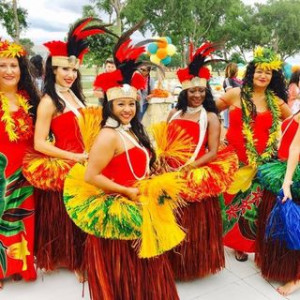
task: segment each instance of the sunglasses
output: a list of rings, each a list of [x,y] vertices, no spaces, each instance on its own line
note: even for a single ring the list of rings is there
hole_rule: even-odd
[[[148,72],[148,70],[146,69],[141,68],[140,71],[144,72]]]

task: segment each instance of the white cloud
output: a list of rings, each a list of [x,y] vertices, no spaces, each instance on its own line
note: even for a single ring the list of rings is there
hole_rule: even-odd
[[[30,38],[37,46],[45,42],[53,40],[62,40],[65,38],[71,24],[82,16],[82,6],[91,4],[89,0],[24,0],[19,0],[18,2],[19,6],[27,10],[28,16],[27,15],[28,29],[21,34],[21,38]],[[1,27],[1,35],[8,39],[8,36]]]

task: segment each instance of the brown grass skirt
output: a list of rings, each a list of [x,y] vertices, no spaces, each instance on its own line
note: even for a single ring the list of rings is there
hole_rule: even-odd
[[[86,243],[86,259],[85,263],[88,274],[88,280],[91,299],[96,300],[151,300],[174,300],[179,299],[176,288],[173,273],[166,256],[162,255],[156,258],[146,259],[140,259],[132,247],[133,241],[126,241],[97,238],[93,236],[88,236]]]
[[[68,216],[64,205],[62,192],[44,191],[36,188],[34,193],[36,212],[35,223],[35,251],[37,267],[46,270],[53,270],[57,268],[64,267],[70,270],[81,270],[84,251],[84,243],[87,235],[77,227]]]
[[[186,239],[178,246],[168,253],[169,259],[175,275],[175,280],[187,281],[213,274],[221,270],[225,265],[224,251],[222,239],[222,224],[221,211],[218,198],[209,198],[197,203],[189,203],[189,205],[182,210],[179,220],[179,224],[186,229],[187,233]]]
[[[287,249],[284,244],[277,241],[266,241],[264,238],[268,217],[275,204],[276,196],[272,193],[268,191],[264,191],[261,204],[260,204],[258,212],[258,221],[257,232],[256,251],[255,260],[257,264],[261,269],[262,274],[266,279],[284,282],[300,279],[300,251],[292,250]]]

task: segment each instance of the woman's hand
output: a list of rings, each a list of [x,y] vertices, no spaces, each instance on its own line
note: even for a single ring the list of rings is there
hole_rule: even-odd
[[[81,163],[85,162],[88,158],[88,153],[84,153],[86,152],[82,153],[72,153],[70,159],[77,162]]]
[[[128,187],[124,192],[125,196],[127,197],[133,201],[137,202],[138,201],[138,197],[140,193],[138,188],[130,187]]]
[[[292,199],[291,190],[291,186],[292,182],[285,183],[285,181],[282,186],[282,191],[283,189],[284,196],[282,200],[282,203],[287,202],[285,201],[289,198],[290,199]]]
[[[190,172],[192,170],[196,168],[196,167],[195,163],[191,163],[187,165],[180,169],[180,171],[185,172]]]

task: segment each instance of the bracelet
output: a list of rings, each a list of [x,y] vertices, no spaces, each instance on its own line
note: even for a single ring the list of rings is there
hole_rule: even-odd
[[[288,181],[290,182],[284,182],[283,185],[289,185],[289,186],[293,184],[293,181]]]

